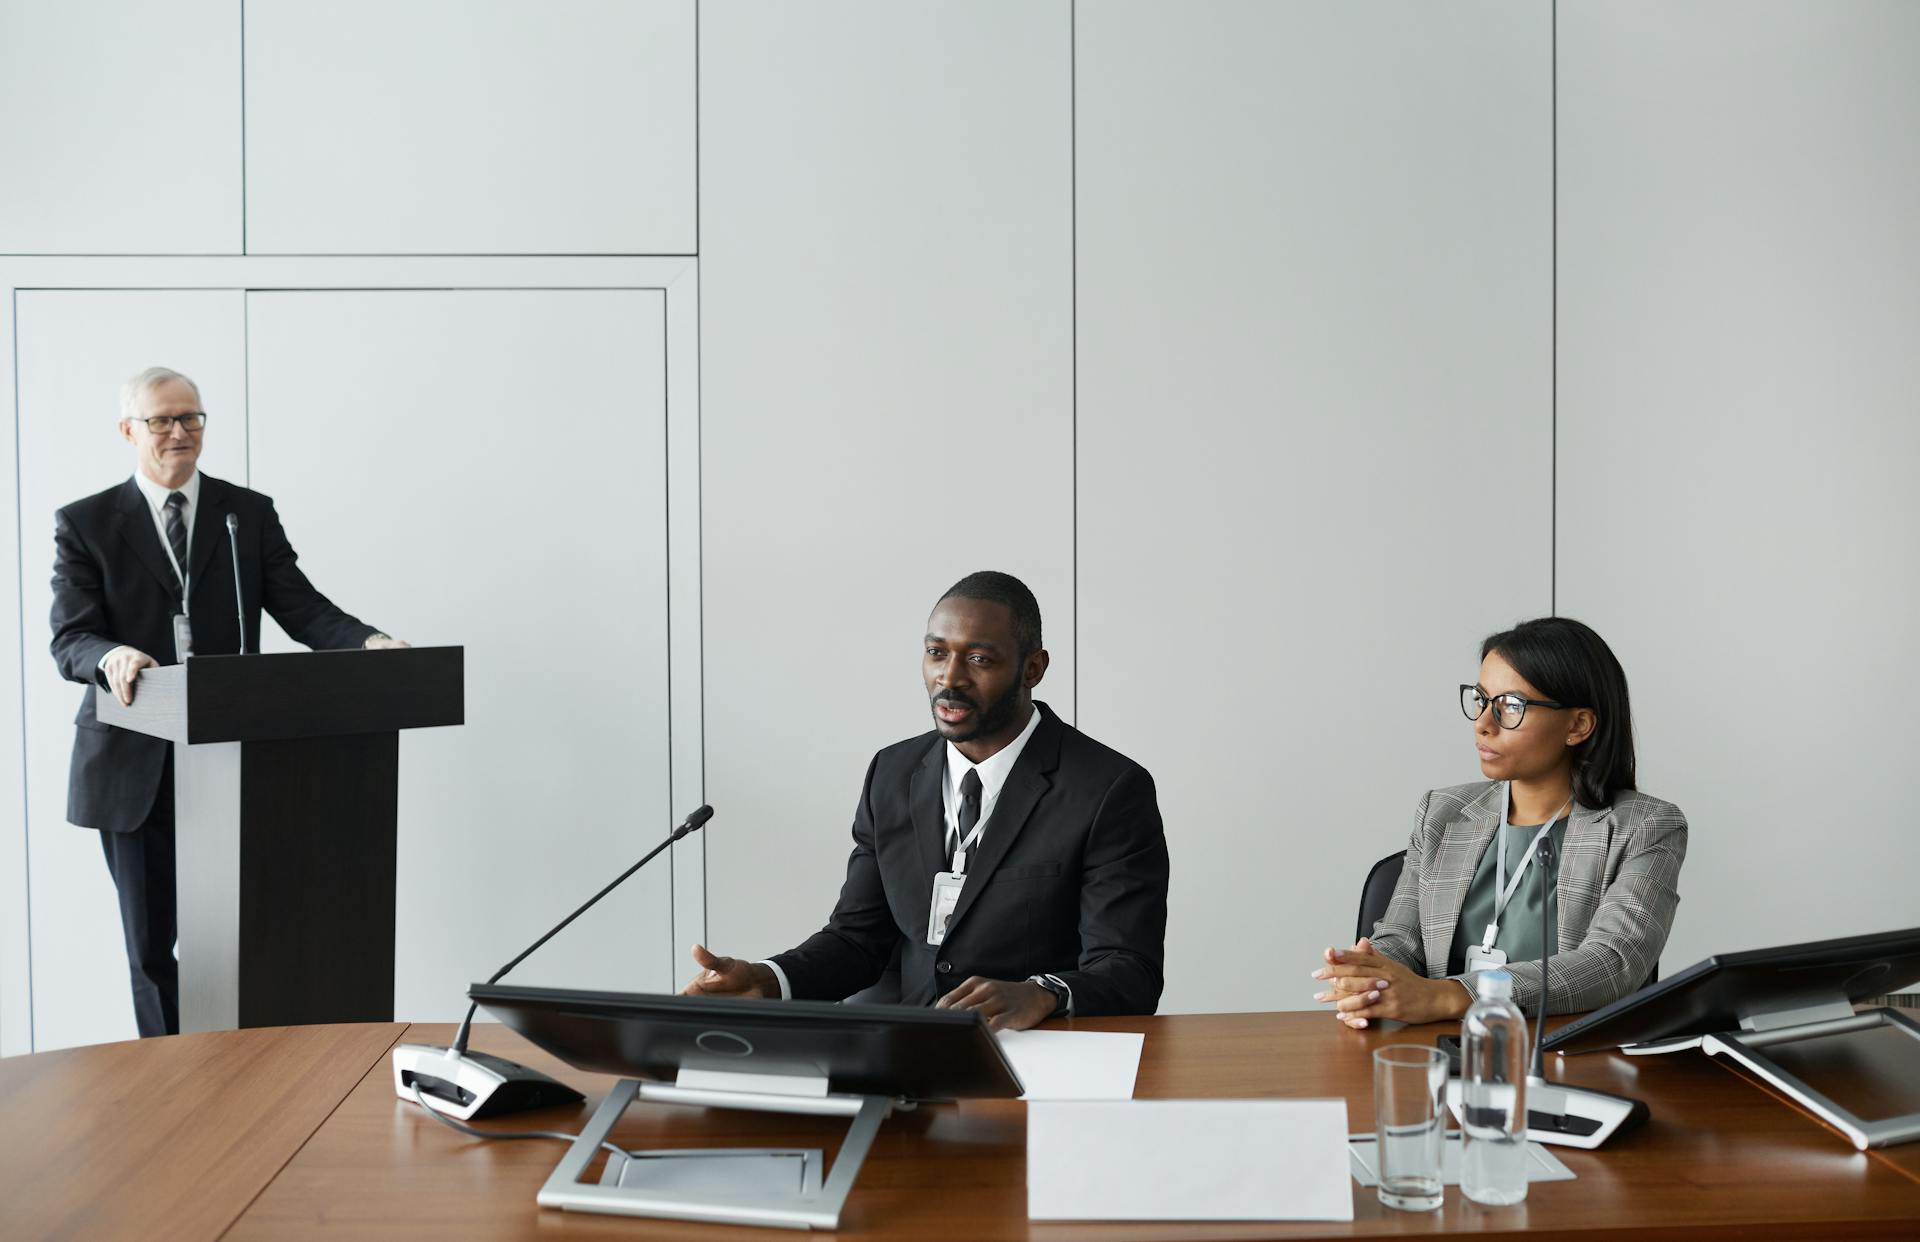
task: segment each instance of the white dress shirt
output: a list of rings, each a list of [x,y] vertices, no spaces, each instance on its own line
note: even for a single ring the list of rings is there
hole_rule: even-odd
[[[942,788],[947,851],[951,855],[958,841],[959,786],[968,769],[977,770],[982,783],[981,811],[978,823],[982,833],[969,851],[977,857],[979,844],[984,837],[991,816],[1011,769],[1041,720],[1041,709],[1035,705],[1024,728],[1014,740],[986,760],[977,765],[963,755],[954,743],[948,742],[946,748],[946,778]],[[781,967],[773,960],[762,960],[776,977],[782,999],[791,999],[790,984]]]

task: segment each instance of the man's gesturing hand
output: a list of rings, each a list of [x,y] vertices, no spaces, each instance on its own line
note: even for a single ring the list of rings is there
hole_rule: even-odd
[[[748,962],[712,953],[701,944],[692,946],[692,958],[703,970],[681,990],[683,995],[733,996],[759,998],[779,998],[781,993],[778,981],[771,969],[763,964]]]
[[[983,1011],[992,1030],[1025,1030],[1051,1017],[1058,1000],[1052,991],[1030,981],[1003,981],[974,976],[968,978],[937,1001],[935,1008]]]
[[[101,666],[107,678],[109,687],[123,706],[130,706],[133,700],[135,679],[140,669],[147,667],[157,667],[157,661],[145,653],[133,647],[124,645],[115,648],[108,653]]]

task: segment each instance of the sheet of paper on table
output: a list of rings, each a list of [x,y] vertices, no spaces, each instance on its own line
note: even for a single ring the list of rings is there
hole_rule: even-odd
[[[1349,1147],[1353,1178],[1360,1186],[1371,1187],[1378,1184],[1378,1152],[1376,1134],[1351,1134]],[[1576,1175],[1544,1146],[1536,1142],[1528,1142],[1526,1168],[1528,1182],[1574,1180]],[[1457,1186],[1461,1183],[1462,1161],[1460,1131],[1451,1131],[1446,1134],[1443,1146],[1442,1179],[1444,1185]]]
[[[1347,1103],[1337,1100],[1241,1100],[1037,1101],[1027,1106],[1029,1218],[1053,1220],[1292,1220],[1347,1221],[1353,1219],[1353,1193],[1347,1149]]]
[[[1131,1100],[1145,1035],[1135,1033],[1026,1030],[997,1032],[997,1040],[1025,1088],[1023,1100]]]

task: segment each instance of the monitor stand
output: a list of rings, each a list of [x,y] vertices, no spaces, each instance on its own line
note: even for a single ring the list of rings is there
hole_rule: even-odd
[[[1700,1046],[1709,1056],[1727,1055],[1847,1137],[1858,1151],[1920,1139],[1920,1074],[1920,1025],[1903,1013],[1884,1008],[1854,1012],[1843,996],[1825,1003],[1780,1013],[1743,1015],[1742,1029],[1701,1037]],[[1861,1116],[1860,1104],[1876,1115]]]
[[[896,1105],[888,1097],[829,1094],[826,1079],[801,1076],[683,1070],[673,1085],[620,1079],[538,1193],[537,1202],[543,1207],[634,1216],[803,1229],[836,1229],[849,1192],[881,1124]],[[852,1117],[850,1128],[829,1170],[819,1148],[740,1148],[610,1153],[597,1184],[581,1180],[620,1118],[635,1100],[768,1112]]]

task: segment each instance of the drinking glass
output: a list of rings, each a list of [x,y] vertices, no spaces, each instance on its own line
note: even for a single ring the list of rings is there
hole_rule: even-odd
[[[1384,1207],[1409,1211],[1427,1211],[1439,1208],[1442,1201],[1442,1165],[1446,1115],[1443,1100],[1448,1071],[1443,1053],[1432,1047],[1405,1045],[1379,1049],[1374,1052],[1374,1087],[1379,1175],[1377,1194]]]

